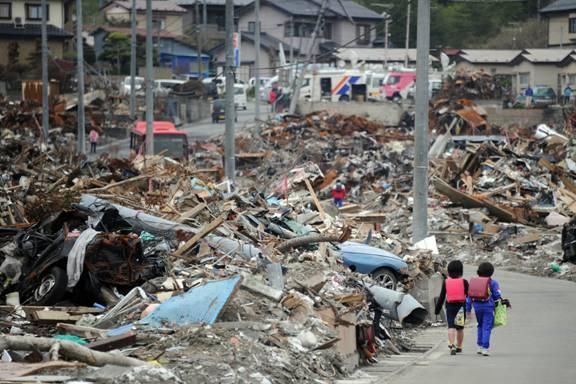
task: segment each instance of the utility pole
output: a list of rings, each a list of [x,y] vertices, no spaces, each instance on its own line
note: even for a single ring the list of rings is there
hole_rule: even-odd
[[[260,91],[260,53],[261,47],[260,36],[261,32],[260,11],[260,0],[255,0],[255,44],[256,48],[255,57],[255,119],[257,122],[260,118],[260,97],[259,99]]]
[[[201,30],[200,13],[199,0],[195,0],[195,18],[196,24],[195,28],[196,32],[196,43],[197,57],[198,75],[198,79],[201,80],[202,76],[202,63],[201,34],[203,31]]]
[[[203,25],[206,26],[207,22],[207,5],[206,0],[203,0]]]
[[[405,63],[405,67],[407,68],[409,64],[409,47],[410,35],[411,15],[411,0],[408,1],[407,9],[406,30],[406,37],[405,46],[406,52]]]
[[[386,68],[387,66],[388,56],[389,50],[388,52],[389,44],[389,29],[390,17],[386,12],[385,27],[385,43],[384,41],[385,47],[385,55],[384,64]]]
[[[300,71],[296,80],[296,85],[291,97],[291,101],[289,110],[289,114],[294,114],[295,112],[298,101],[301,88],[303,84],[306,72],[307,67],[312,57],[313,51],[320,27],[324,14],[327,4],[327,0],[323,0],[321,4],[320,10],[317,18],[315,27],[312,34],[311,41],[303,67],[301,71]]]
[[[418,5],[417,16],[418,20],[417,37],[417,61],[415,107],[415,147],[414,170],[413,181],[414,185],[413,228],[413,242],[415,243],[427,237],[428,230],[427,219],[428,175],[428,87],[429,61],[430,39],[430,0],[418,0]]]
[[[154,149],[153,118],[154,111],[153,88],[153,46],[152,15],[152,0],[146,0],[146,155],[154,155]]]
[[[233,0],[226,0],[225,11],[226,40],[225,47],[226,52],[225,73],[225,87],[226,91],[225,110],[225,175],[229,182],[233,183],[235,178],[235,114],[236,114],[234,102],[234,48],[233,44],[234,32],[234,4]]]
[[[136,0],[132,0],[131,11],[131,51],[130,74],[130,118],[135,121],[136,117],[136,102],[135,81],[137,62],[136,52],[137,44],[136,21]]]
[[[42,67],[42,119],[43,141],[44,143],[48,143],[49,137],[49,90],[48,65],[48,50],[47,27],[47,13],[46,15],[47,4],[47,0],[42,0],[41,3],[42,10],[41,11],[42,18],[41,31],[41,45]]]
[[[78,130],[77,139],[78,137],[77,148],[79,154],[86,154],[85,125],[84,94],[84,78],[85,80],[84,67],[83,36],[82,35],[83,28],[82,11],[82,0],[76,0],[76,32],[77,54],[77,72],[78,90],[77,88],[78,98],[77,106],[78,114]]]

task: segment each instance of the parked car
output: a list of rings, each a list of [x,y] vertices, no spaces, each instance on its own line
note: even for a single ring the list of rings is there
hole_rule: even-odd
[[[234,87],[234,101],[236,109],[237,110],[241,109],[246,111],[247,107],[247,94],[246,89],[243,84],[235,84]]]
[[[557,104],[557,98],[556,93],[553,88],[545,86],[537,86],[533,88],[532,107],[548,107],[546,106]],[[512,105],[513,108],[524,108],[526,105],[526,96],[523,94],[516,96]]]
[[[225,100],[223,99],[218,99],[213,101],[212,106],[212,121],[213,123],[217,123],[221,121],[226,119],[225,108]],[[237,122],[238,121],[237,116],[235,116],[235,121]]]
[[[340,245],[339,248],[343,263],[355,272],[371,275],[382,287],[395,290],[398,282],[401,281],[407,276],[408,270],[408,266],[404,260],[398,256],[384,250],[361,243],[347,241]]]

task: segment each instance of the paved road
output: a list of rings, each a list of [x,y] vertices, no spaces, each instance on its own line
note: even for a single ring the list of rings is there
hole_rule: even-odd
[[[573,354],[576,349],[576,284],[558,280],[539,278],[514,273],[496,272],[495,278],[501,283],[503,295],[511,300],[513,308],[509,316],[509,323],[507,327],[495,330],[491,342],[492,357],[484,357],[475,354],[475,328],[466,328],[464,354],[451,357],[443,347],[438,353],[430,355],[430,362],[413,366],[401,376],[389,382],[395,384],[444,384],[448,382],[470,384],[502,383],[509,384],[571,384],[576,382],[576,362]]]
[[[212,123],[211,118],[207,118],[198,122],[182,126],[181,129],[187,132],[189,142],[196,140],[205,140],[212,137],[224,134],[225,126],[225,122],[216,123]],[[129,153],[129,139],[121,139],[98,147],[96,155],[89,155],[95,157],[104,152],[109,152],[116,156],[123,157],[127,157]],[[248,107],[246,111],[243,110],[237,111],[238,117],[238,121],[236,124],[236,130],[239,131],[245,128],[254,122],[255,112],[255,107],[254,103],[248,103]],[[261,105],[261,119],[266,119],[270,108],[266,105]],[[89,150],[89,145],[86,146]]]

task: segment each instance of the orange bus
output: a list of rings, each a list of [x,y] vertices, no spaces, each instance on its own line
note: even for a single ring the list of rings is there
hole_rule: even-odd
[[[172,122],[166,121],[153,121],[154,143],[154,153],[157,154],[163,152],[164,156],[170,157],[177,160],[187,160],[189,147],[186,133],[176,128]],[[137,121],[132,128],[130,138],[130,148],[134,150],[138,153],[145,152],[146,132],[146,121]]]

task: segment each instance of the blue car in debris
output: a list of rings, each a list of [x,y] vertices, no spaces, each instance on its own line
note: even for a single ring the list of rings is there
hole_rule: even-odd
[[[347,241],[340,245],[340,251],[343,263],[355,272],[371,275],[376,282],[382,287],[395,290],[398,282],[403,280],[407,276],[408,270],[408,266],[404,260],[398,256],[384,250],[361,243]]]

